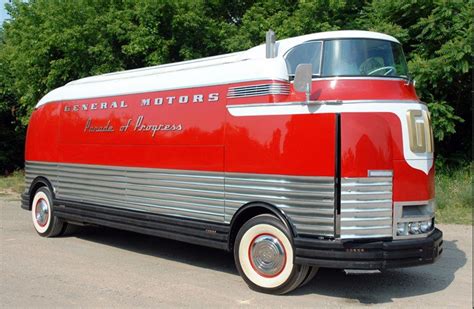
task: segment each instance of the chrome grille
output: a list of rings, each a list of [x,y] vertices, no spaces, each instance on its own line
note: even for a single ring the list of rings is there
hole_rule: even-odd
[[[246,86],[232,87],[228,90],[227,98],[235,98],[256,96],[267,95],[285,95],[289,94],[290,90],[289,84],[283,83],[271,83],[267,84],[263,84]]]
[[[366,178],[342,178],[341,185],[341,205],[340,228],[340,237],[343,239],[358,238],[367,238],[388,237],[392,237],[392,177],[370,177]]]

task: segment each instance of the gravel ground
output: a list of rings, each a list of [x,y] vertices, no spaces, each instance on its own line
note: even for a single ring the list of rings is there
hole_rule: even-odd
[[[426,308],[441,307],[472,308],[472,226],[462,225],[438,225],[444,233],[444,251],[440,260],[433,265],[387,271],[379,274],[346,275],[343,271],[322,269],[309,284],[285,296],[264,295],[251,291],[239,276],[234,265],[232,255],[221,251],[143,235],[104,228],[86,227],[74,236],[48,239],[40,238],[33,229],[30,212],[21,209],[19,200],[12,196],[0,196],[0,259],[1,272],[0,283],[0,304],[3,308],[20,307],[181,307],[233,307],[244,306],[267,307],[298,307],[329,308],[366,306]]]

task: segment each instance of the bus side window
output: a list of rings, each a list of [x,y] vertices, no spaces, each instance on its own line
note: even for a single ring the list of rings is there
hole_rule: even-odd
[[[285,57],[289,75],[292,80],[295,74],[296,68],[299,64],[307,63],[312,64],[313,70],[313,76],[318,76],[321,74],[320,69],[321,65],[322,47],[322,42],[318,41],[309,41],[311,42],[306,42],[295,47],[288,52]]]

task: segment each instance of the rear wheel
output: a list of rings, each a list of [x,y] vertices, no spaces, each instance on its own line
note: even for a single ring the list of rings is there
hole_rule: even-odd
[[[62,236],[70,236],[75,234],[79,232],[80,230],[80,226],[77,225],[69,222],[65,222],[64,225],[64,226],[60,234]]]
[[[54,215],[52,207],[52,196],[50,191],[48,187],[40,187],[35,193],[32,204],[32,211],[31,209],[33,224],[35,229],[40,236],[45,237],[52,237],[60,235],[63,230],[65,222],[55,216]]]
[[[306,277],[303,282],[302,282],[300,286],[303,286],[310,282],[315,276],[319,270],[319,267],[313,266],[311,266],[309,271]]]
[[[264,214],[255,217],[246,222],[239,231],[237,235],[234,247],[234,256],[237,268],[240,274],[251,289],[261,292],[275,294],[285,294],[295,289],[306,279],[310,269],[308,266],[294,264],[294,252],[291,237],[287,227],[278,219],[274,215]]]

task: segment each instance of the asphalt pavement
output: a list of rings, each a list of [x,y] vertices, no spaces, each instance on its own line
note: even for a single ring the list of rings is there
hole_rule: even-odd
[[[21,209],[18,196],[0,195],[0,304],[1,308],[84,307],[106,308],[141,307],[222,307],[323,308],[355,307],[372,305],[376,307],[439,308],[472,308],[472,226],[462,225],[438,225],[444,233],[444,251],[439,261],[432,265],[386,271],[379,274],[347,274],[341,270],[322,269],[310,283],[285,296],[264,295],[250,290],[238,274],[231,254],[221,251],[154,237],[100,227],[84,227],[74,236],[54,238],[42,238],[37,235],[32,225],[30,212]]]

